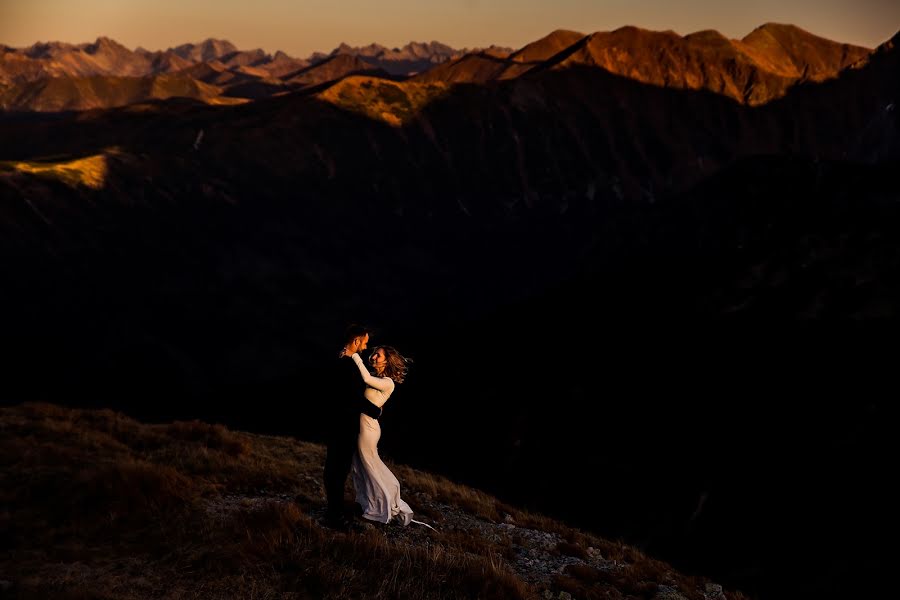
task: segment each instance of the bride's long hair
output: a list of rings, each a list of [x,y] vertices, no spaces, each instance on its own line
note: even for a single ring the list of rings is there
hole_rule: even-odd
[[[412,359],[402,356],[396,349],[391,346],[376,346],[372,351],[372,355],[380,349],[384,351],[386,362],[384,370],[381,376],[388,377],[398,384],[403,383],[408,372],[409,364],[412,363]]]

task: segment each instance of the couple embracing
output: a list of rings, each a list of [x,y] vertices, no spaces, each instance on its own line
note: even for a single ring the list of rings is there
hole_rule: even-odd
[[[324,481],[328,505],[326,521],[330,527],[346,530],[350,521],[344,504],[344,487],[348,476],[351,472],[356,495],[356,510],[364,519],[384,523],[396,518],[405,526],[412,522],[413,512],[408,504],[400,498],[400,483],[379,457],[377,446],[381,433],[379,421],[383,406],[394,390],[395,385],[403,382],[407,372],[408,360],[390,346],[378,346],[373,349],[369,361],[372,368],[371,374],[359,353],[367,348],[370,330],[360,325],[352,325],[347,331],[344,345],[336,361],[331,379],[332,395],[328,403],[327,457],[325,462]]]

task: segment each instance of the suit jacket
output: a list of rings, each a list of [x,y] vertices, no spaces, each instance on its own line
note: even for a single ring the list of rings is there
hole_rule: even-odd
[[[332,440],[336,439],[350,439],[355,440],[359,430],[359,415],[362,413],[377,419],[381,414],[381,408],[371,403],[365,398],[364,393],[366,386],[361,377],[358,367],[348,355],[335,359],[330,378],[330,396],[328,400],[329,416],[329,428]]]

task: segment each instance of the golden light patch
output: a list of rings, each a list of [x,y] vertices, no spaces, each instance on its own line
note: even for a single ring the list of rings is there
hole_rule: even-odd
[[[33,174],[57,179],[72,187],[83,185],[92,189],[99,189],[103,187],[108,173],[107,158],[105,154],[91,156],[64,162],[37,162],[31,161],[6,163],[13,169],[20,172]]]
[[[352,76],[344,79],[319,94],[319,98],[347,110],[365,115],[370,118],[384,122],[397,128],[411,119],[428,104],[446,93],[448,87],[444,82],[428,83],[396,82],[372,77]]]
[[[237,98],[216,96],[208,99],[207,104],[219,106],[232,106],[250,103],[252,100],[248,98]]]

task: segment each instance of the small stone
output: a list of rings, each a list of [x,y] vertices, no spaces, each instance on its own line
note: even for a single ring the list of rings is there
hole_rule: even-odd
[[[656,594],[653,600],[688,600],[679,592],[678,587],[662,585],[658,585]]]
[[[546,600],[552,600],[553,598],[553,593],[552,591],[548,589],[549,590],[545,590],[543,595]]]
[[[561,591],[559,594],[559,600],[572,600],[572,597],[570,593],[565,591]]]

